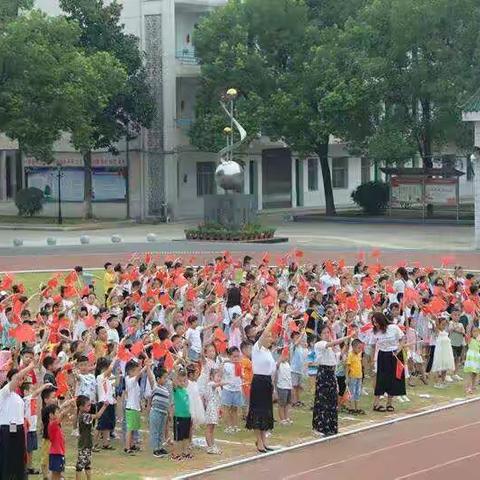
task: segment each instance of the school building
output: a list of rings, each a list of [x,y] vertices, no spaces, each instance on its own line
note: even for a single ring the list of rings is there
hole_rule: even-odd
[[[216,152],[200,152],[191,146],[187,134],[194,118],[195,100],[200,70],[192,43],[193,31],[200,18],[212,9],[225,4],[227,0],[123,0],[122,20],[128,32],[138,36],[146,56],[146,65],[157,108],[157,116],[151,129],[143,132],[136,140],[118,145],[119,155],[99,151],[93,154],[93,171],[94,215],[98,217],[126,218],[128,197],[130,218],[145,219],[162,217],[166,209],[172,219],[202,218],[203,214],[203,195],[216,192],[214,173],[217,163]],[[244,192],[256,195],[259,210],[311,207],[323,207],[325,203],[321,170],[318,158],[298,158],[285,144],[272,142],[264,136],[255,141],[240,155],[244,168]],[[16,213],[13,199],[17,190],[25,186],[36,186],[43,189],[48,185],[51,200],[44,208],[43,215],[55,215],[58,178],[59,171],[56,165],[61,165],[61,180],[63,207],[65,216],[79,216],[83,215],[84,181],[83,162],[80,154],[73,149],[66,136],[55,147],[55,165],[48,166],[19,153],[17,144],[0,135],[0,214]],[[367,160],[350,156],[343,143],[332,138],[329,152],[333,187],[336,204],[340,207],[352,205],[350,194],[359,184],[373,179],[373,167]],[[60,13],[57,0],[36,0],[37,7],[52,15]],[[462,198],[472,197],[472,175],[464,175],[460,181]],[[467,173],[467,159],[455,166]]]

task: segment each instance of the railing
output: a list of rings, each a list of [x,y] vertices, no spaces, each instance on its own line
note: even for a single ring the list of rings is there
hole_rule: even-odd
[[[178,60],[183,64],[193,65],[197,65],[198,64],[198,60],[195,55],[195,51],[188,49],[183,49],[181,50],[177,50],[176,55],[176,59]]]

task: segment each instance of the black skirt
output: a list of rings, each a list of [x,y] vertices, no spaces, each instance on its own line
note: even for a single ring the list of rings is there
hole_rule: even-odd
[[[17,431],[14,433],[10,433],[10,426],[1,425],[0,428],[0,479],[13,480],[23,480],[27,479],[26,472],[25,456],[26,450],[26,439],[23,425],[17,426]]]
[[[246,423],[246,428],[252,430],[268,431],[273,429],[274,424],[273,417],[273,388],[271,376],[265,375],[256,375],[255,373],[252,380],[249,407]]]
[[[403,370],[401,378],[397,380],[396,376],[397,360],[392,352],[379,351],[377,361],[377,371],[374,395],[379,396],[386,394],[389,396],[399,396],[406,395],[405,374],[405,369]],[[397,356],[399,360],[403,363],[403,354],[401,351]]]
[[[330,366],[320,365],[317,372],[315,396],[313,412],[312,429],[327,436],[338,434],[338,390],[337,379],[335,375],[335,367]]]

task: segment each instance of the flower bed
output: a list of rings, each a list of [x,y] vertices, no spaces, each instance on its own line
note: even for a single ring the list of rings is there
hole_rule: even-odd
[[[226,228],[221,225],[211,224],[201,225],[199,227],[185,230],[185,235],[187,240],[225,241],[250,241],[270,239],[274,238],[275,228],[267,228],[260,225],[253,225],[249,224],[244,226],[241,230],[231,230]]]

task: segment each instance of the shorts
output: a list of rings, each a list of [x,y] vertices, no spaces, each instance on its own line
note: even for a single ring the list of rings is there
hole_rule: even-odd
[[[77,461],[75,469],[76,469],[76,472],[81,472],[85,470],[87,471],[91,469],[92,449],[90,448],[79,449],[78,454]]]
[[[106,431],[110,430],[110,431],[115,429],[116,416],[115,413],[115,404],[109,404],[106,409],[102,415],[98,420],[96,429],[100,431]],[[97,412],[102,408],[103,402],[97,403]]]
[[[140,411],[130,409],[126,409],[125,412],[125,416],[127,428],[127,431],[135,431],[140,430],[141,425],[140,418]]]
[[[292,382],[292,386],[295,387],[300,387],[302,386],[303,378],[303,374],[294,372],[291,373]]]
[[[30,432],[30,430],[27,434],[26,449],[28,453],[38,450],[38,443],[37,432],[35,431]]]
[[[287,389],[277,388],[277,401],[279,406],[284,407],[290,404],[291,404],[291,395],[292,391],[291,389]]]
[[[173,419],[174,441],[181,441],[186,440],[190,438],[191,423],[191,417],[174,417]]]
[[[229,407],[242,407],[243,405],[243,399],[242,392],[240,391],[231,391],[223,389],[222,392],[221,397],[221,401],[222,405]]]
[[[201,354],[201,353],[196,351],[192,349],[188,349],[188,359],[193,362],[197,362],[200,360]]]
[[[359,401],[362,393],[362,379],[360,378],[350,378],[348,381],[348,386],[350,393],[351,396],[351,400],[355,401]]]
[[[459,359],[462,358],[464,347],[462,346],[452,346],[453,355],[455,359]]]
[[[41,448],[41,465],[43,465],[48,466],[49,462],[49,452],[51,443],[50,440],[46,439],[42,439]]]
[[[52,472],[64,472],[65,470],[65,459],[64,455],[56,454],[50,454],[49,457],[49,470]]]

